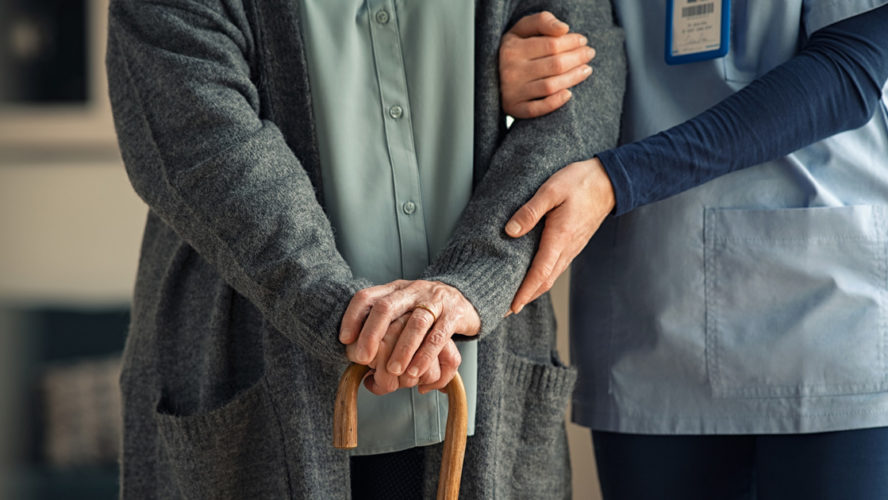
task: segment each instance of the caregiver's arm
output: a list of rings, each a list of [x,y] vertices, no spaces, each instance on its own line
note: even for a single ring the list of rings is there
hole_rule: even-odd
[[[525,206],[518,210],[507,225],[507,233],[514,237],[523,236],[548,213],[543,242],[532,267],[513,301],[512,310],[517,311],[544,292],[585,245],[604,217],[610,212],[619,215],[638,207],[684,191],[721,175],[779,157],[824,138],[865,124],[878,107],[882,88],[888,75],[888,5],[817,30],[797,55],[697,117],[649,138],[602,152],[591,160],[570,164],[551,178]],[[612,184],[614,204],[592,202],[597,192],[607,191],[607,184]],[[590,203],[598,207],[589,210]]]

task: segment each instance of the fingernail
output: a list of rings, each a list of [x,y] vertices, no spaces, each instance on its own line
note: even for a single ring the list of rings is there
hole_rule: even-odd
[[[516,222],[512,221],[508,221],[506,228],[506,232],[511,235],[515,235],[519,234],[521,230],[521,226]]]
[[[354,354],[356,359],[359,363],[364,364],[370,360],[367,360],[368,354],[365,348],[361,347],[356,347]]]
[[[568,27],[569,26],[565,23],[559,20],[556,20],[552,22],[552,26],[558,28]]]
[[[348,340],[349,336],[346,332],[347,331],[341,331],[339,337],[339,341],[342,343],[347,343],[347,338]]]
[[[594,49],[590,47],[587,47],[586,51],[587,57],[591,58],[595,58],[594,57],[596,53]]]
[[[506,312],[503,317],[504,319],[512,315],[514,313],[510,310]]]
[[[396,362],[395,362],[389,365],[389,372],[395,375],[400,375],[402,370],[402,367],[400,363]]]
[[[580,40],[580,44],[582,45],[586,45],[588,44],[588,40],[585,36],[581,36]]]
[[[583,73],[584,75],[588,75],[592,73],[593,70],[591,66],[587,65],[583,68]]]
[[[523,309],[524,306],[523,305],[519,307],[518,308],[515,312],[515,314],[519,314]]]
[[[408,371],[408,376],[413,377],[417,377],[418,375],[418,369],[415,367],[411,367]]]

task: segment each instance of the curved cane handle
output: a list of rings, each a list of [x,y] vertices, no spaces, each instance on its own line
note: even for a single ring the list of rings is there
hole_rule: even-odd
[[[437,494],[437,500],[456,500],[458,496],[467,435],[467,406],[465,388],[458,372],[445,388],[448,398],[448,413],[444,445]],[[333,443],[335,448],[350,449],[357,446],[357,396],[358,388],[369,368],[363,365],[351,364],[341,377],[335,401]]]

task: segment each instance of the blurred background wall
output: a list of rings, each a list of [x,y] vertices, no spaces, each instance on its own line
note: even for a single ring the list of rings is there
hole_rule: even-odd
[[[120,433],[119,358],[129,318],[129,303],[142,223],[147,209],[128,186],[116,146],[102,67],[107,0],[0,0],[0,499],[85,498],[96,499],[117,497],[117,453]]]
[[[106,0],[0,0],[0,499],[84,498],[89,499],[116,498],[117,485],[116,451],[119,441],[118,355],[125,339],[130,296],[135,274],[141,231],[147,209],[130,188],[116,146],[103,71]],[[568,423],[574,473],[574,499],[599,499],[589,431]],[[567,279],[561,279],[553,292],[559,321],[561,355],[567,360]]]

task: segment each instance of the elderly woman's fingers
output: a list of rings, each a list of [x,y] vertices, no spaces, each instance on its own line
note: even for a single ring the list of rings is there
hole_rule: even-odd
[[[417,302],[414,310],[388,363],[388,370],[394,373],[406,373],[412,377],[419,377],[428,369],[437,357],[443,346],[454,334],[475,335],[480,328],[480,318],[471,303],[454,287],[441,283],[417,281],[410,285],[405,291],[415,291]]]
[[[421,381],[419,388],[419,392],[424,394],[432,390],[441,390],[450,382],[455,375],[461,363],[461,356],[454,342],[451,340],[445,346],[439,355],[437,364],[440,369],[440,375],[437,380],[430,382]]]
[[[389,393],[401,387],[400,381],[398,376],[390,373],[386,368],[387,361],[407,321],[407,317],[403,316],[394,321],[390,326],[380,343],[377,355],[373,361],[375,368],[371,376],[366,377],[364,383],[368,390],[374,394],[381,395]]]
[[[429,319],[444,313],[449,307],[451,317],[458,318],[455,332],[469,336],[476,335],[480,327],[480,319],[475,309],[456,288],[439,282],[417,280],[375,301],[362,327],[354,353],[357,362],[365,364],[370,362],[376,355],[379,343],[390,323],[397,317],[412,312],[413,323],[408,326],[406,342],[415,342],[414,336],[425,336],[434,322]],[[390,362],[389,371],[394,367],[393,362],[399,363],[402,371],[409,361],[405,353],[411,350],[396,350],[396,358]],[[415,309],[421,309],[425,311],[417,313]]]
[[[358,291],[352,298],[344,314],[341,322],[339,340],[345,344],[351,344],[357,339],[366,318],[376,300],[408,285],[410,282],[406,280],[397,280],[387,284],[371,287]]]
[[[405,371],[407,364],[412,359],[414,354],[422,343],[427,333],[433,326],[437,320],[436,313],[425,308],[433,306],[424,306],[426,307],[414,309],[410,315],[405,328],[396,345],[393,353],[388,362],[387,369],[392,373],[398,375],[402,375]],[[414,373],[411,376],[415,378],[419,375]]]

